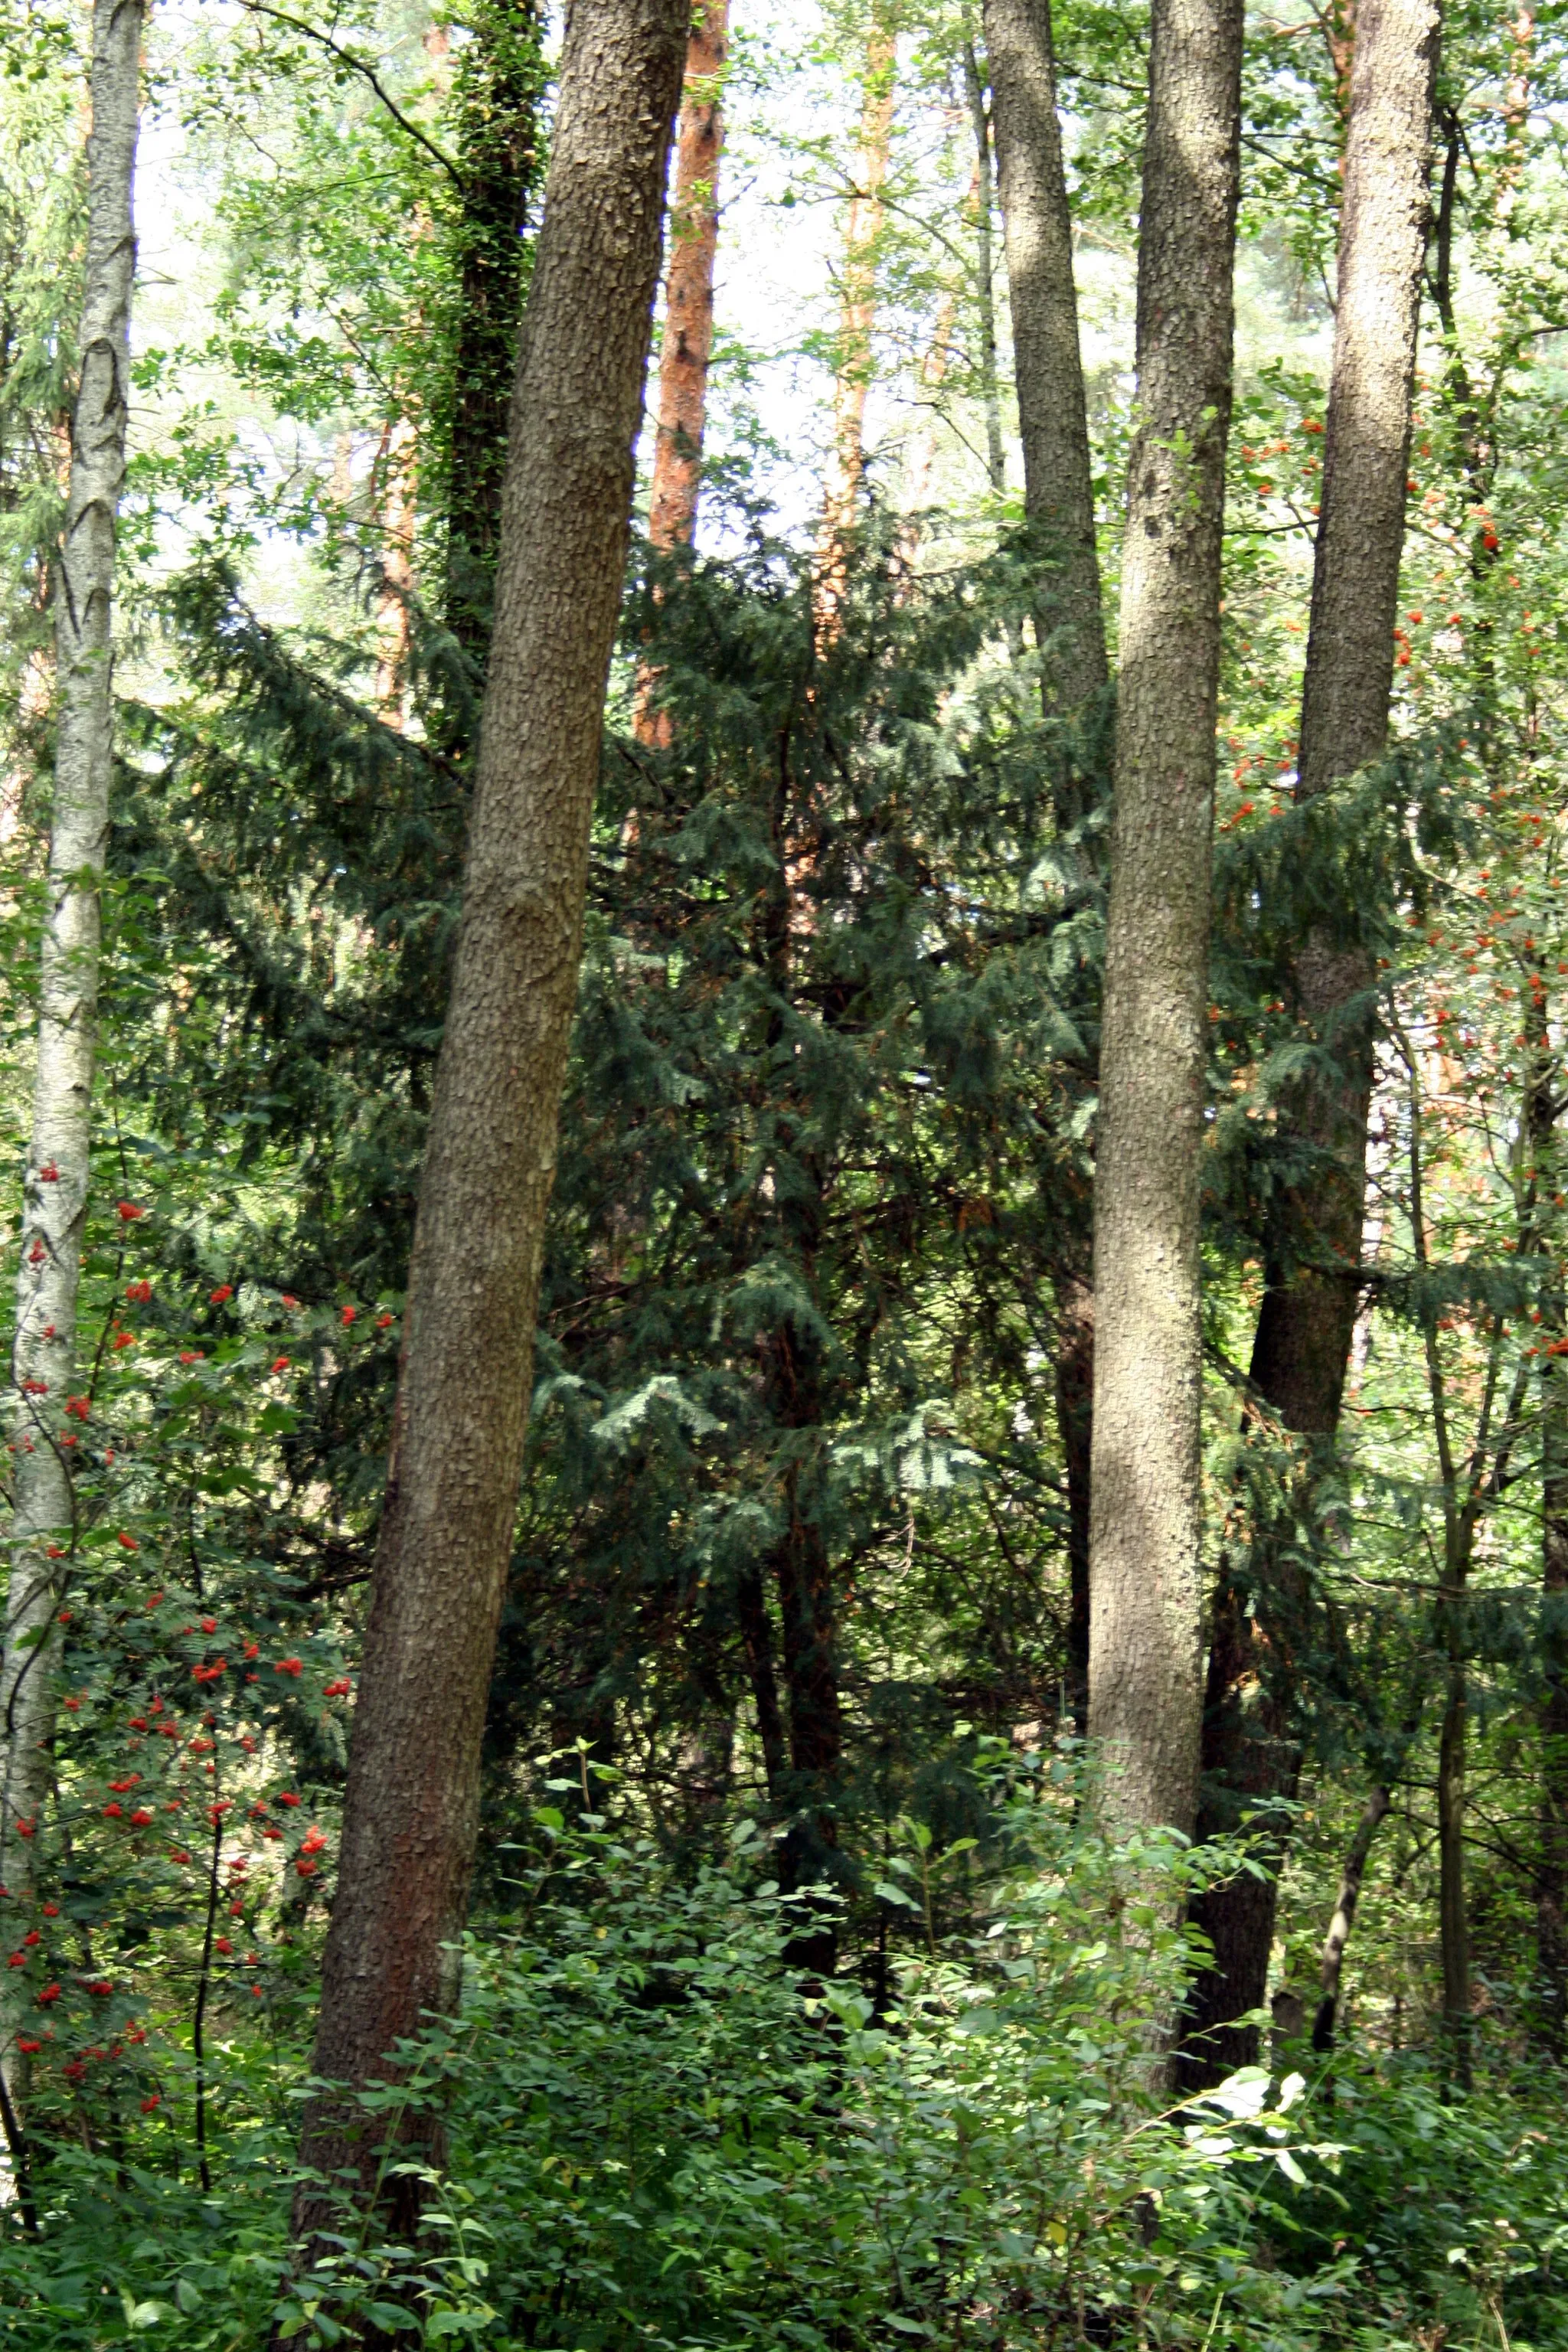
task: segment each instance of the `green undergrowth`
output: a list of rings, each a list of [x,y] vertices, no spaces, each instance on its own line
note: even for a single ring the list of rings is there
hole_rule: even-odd
[[[884,1986],[801,1979],[763,1836],[743,1825],[721,1864],[679,1875],[650,1844],[543,1811],[534,1845],[511,1853],[510,1913],[469,1939],[462,2011],[411,2049],[409,2080],[367,2103],[374,2119],[433,2096],[449,2114],[449,2163],[431,2179],[420,2256],[355,2227],[308,2279],[289,2280],[286,2259],[291,2137],[306,2083],[300,2055],[237,2034],[223,2045],[210,2124],[211,2193],[197,2179],[173,2052],[170,2097],[148,2116],[79,2117],[41,2151],[34,2180],[39,2235],[11,2203],[0,2248],[0,2343],[67,2352],[141,2339],[193,2352],[243,2352],[277,2326],[304,2348],[353,2340],[367,2326],[407,2339],[574,2352],[698,2347],[701,2352],[857,2352],[869,2347],[1194,2347],[1194,2352],[1291,2352],[1291,2347],[1568,2347],[1568,2202],[1552,2070],[1518,2081],[1484,2052],[1474,2094],[1447,2096],[1422,2058],[1365,2052],[1234,2078],[1206,2102],[1171,2106],[1151,2056],[1151,2020],[1171,2013],[1191,1952],[1172,1920],[1184,1894],[1237,1855],[1164,1843],[1114,1849],[1085,1831],[1049,1771],[990,1791],[987,1838],[940,1852],[910,1823],[885,1885],[918,1932]],[[933,1880],[962,1870],[975,1879],[968,1931],[920,1943]]]

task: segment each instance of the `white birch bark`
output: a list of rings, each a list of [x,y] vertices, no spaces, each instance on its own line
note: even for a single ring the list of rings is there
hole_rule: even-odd
[[[78,1290],[88,1194],[91,1093],[97,1030],[100,908],[111,765],[111,606],[118,503],[124,472],[130,376],[129,328],[135,252],[132,205],[144,0],[95,0],[89,154],[89,226],[67,515],[57,577],[58,736],[32,1136],[25,1182],[13,1365],[14,1505],[0,1685],[0,1881],[25,1902],[33,1877],[31,1832],[48,1785],[53,1718],[50,1637],[72,1547],[74,1507],[67,1439],[81,1427],[65,1410],[76,1383]],[[10,2020],[3,2020],[6,2077],[12,2074]]]

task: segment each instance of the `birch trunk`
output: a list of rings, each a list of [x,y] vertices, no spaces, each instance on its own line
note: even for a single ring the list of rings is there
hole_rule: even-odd
[[[1068,205],[1058,118],[1049,0],[984,0],[984,24],[993,98],[992,111],[1009,287],[1027,520],[1038,538],[1043,566],[1038,619],[1047,707],[1071,712],[1105,688],[1108,672]]]
[[[660,251],[665,179],[688,28],[687,0],[574,0],[566,26],[555,130],[533,276],[517,359],[489,674],[451,995],[436,1085],[410,1275],[404,1356],[345,1801],[340,1885],[326,1948],[314,2072],[351,2088],[396,2076],[394,2045],[429,2011],[450,2008],[477,1830],[481,1730],[521,1475],[544,1224],[555,1166],[560,1095],[575,993],[605,685],[627,551],[633,471]],[[308,2111],[301,2147],[305,2165],[349,2177],[351,2198],[371,2200],[385,2149],[348,2100],[321,2099]],[[307,2239],[331,2226],[332,2197],[304,2189],[295,2217]],[[426,2115],[402,2127],[414,2140],[438,2146],[438,2126]],[[392,2199],[417,2194],[394,2179]]]
[[[1121,604],[1121,656],[1095,1202],[1095,1369],[1091,1484],[1089,1730],[1104,1755],[1106,1817],[1119,1831],[1162,1825],[1190,1832],[1195,1813],[1201,1700],[1201,1321],[1199,1232],[1225,451],[1231,403],[1234,244],[1237,197],[1242,0],[1154,0],[1138,287],[1138,425],[1131,455]]]
[[[125,469],[130,385],[130,320],[135,258],[132,204],[144,0],[97,0],[93,16],[88,236],[66,519],[56,582],[58,729],[46,925],[42,942],[37,1074],[21,1231],[14,1360],[15,1504],[0,1687],[0,1880],[24,1903],[32,1882],[32,1834],[49,1784],[54,1719],[52,1636],[58,1602],[73,1547],[75,1514],[68,1458],[78,1424],[64,1413],[76,1378],[78,1293],[88,1201],[103,877],[112,766],[112,607],[118,504]],[[16,2083],[6,2020],[5,2079]]]
[[[1355,17],[1333,355],[1301,721],[1298,796],[1308,800],[1384,755],[1390,707],[1421,279],[1428,215],[1428,144],[1438,36],[1438,0],[1362,0]],[[1298,1441],[1307,1478],[1333,1447],[1355,1328],[1371,1087],[1374,970],[1367,954],[1317,935],[1300,942],[1294,971],[1296,1002],[1342,1072],[1336,1083],[1302,1088],[1285,1109],[1313,1170],[1286,1198],[1268,1252],[1268,1279],[1252,1352],[1250,1380],[1268,1413]],[[1235,1828],[1241,1810],[1293,1794],[1298,1766],[1289,1663],[1296,1637],[1289,1567],[1263,1540],[1251,1568],[1254,1618],[1236,1594],[1219,1595],[1205,1734],[1205,1836]],[[1195,1988],[1192,2035],[1211,2047],[1217,2074],[1257,2060],[1256,2032],[1226,2023],[1263,2003],[1276,1912],[1274,1885],[1241,1877],[1204,1895],[1194,1915],[1215,1946],[1215,1964]]]

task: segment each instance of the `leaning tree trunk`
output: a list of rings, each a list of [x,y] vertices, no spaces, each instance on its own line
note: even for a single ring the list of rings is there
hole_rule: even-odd
[[[1298,797],[1308,801],[1383,755],[1386,743],[1405,506],[1413,379],[1428,208],[1428,142],[1438,35],[1438,0],[1362,0],[1357,13],[1340,243],[1338,301],[1300,732]],[[1372,1059],[1373,962],[1363,951],[1317,935],[1301,940],[1293,967],[1296,1003],[1340,1068],[1337,1083],[1302,1087],[1286,1109],[1311,1171],[1287,1196],[1269,1250],[1268,1278],[1249,1366],[1253,1393],[1298,1444],[1307,1486],[1333,1449],[1357,1309]],[[1291,1658],[1302,1596],[1279,1547],[1262,1534],[1248,1566],[1252,1604],[1224,1578],[1216,1599],[1205,1721],[1201,1835],[1235,1829],[1242,1812],[1294,1794],[1298,1769]],[[1204,1895],[1194,1915],[1215,1946],[1215,1961],[1194,1986],[1188,2049],[1201,2081],[1257,2062],[1257,2029],[1231,2023],[1263,2002],[1276,1911],[1274,1883],[1242,1875]]]
[[[352,2090],[397,2074],[395,2046],[429,2011],[449,2008],[476,1836],[481,1730],[520,1480],[544,1223],[554,1173],[561,1089],[574,1007],[605,685],[627,549],[634,462],[659,257],[665,176],[687,33],[687,0],[575,0],[566,26],[554,139],[531,288],[518,354],[488,682],[454,976],[435,1091],[410,1275],[405,1349],[346,1794],[340,1879],[325,1954],[314,2072]],[[346,2167],[363,2200],[371,2198],[385,2149],[349,2100],[322,2097],[306,2114],[303,2161],[329,2174]],[[331,2226],[331,2196],[306,2189],[295,2215],[305,2236]],[[434,2137],[435,2125],[411,2119],[411,2136]]]
[[[1201,1318],[1199,1235],[1225,455],[1230,408],[1243,0],[1154,0],[1138,287],[1138,426],[1131,454],[1121,603],[1121,655],[1095,1202],[1096,1350],[1091,1488],[1089,1731],[1103,1754],[1105,1817],[1119,1830],[1165,1824],[1190,1832],[1196,1807],[1201,1698]]]
[[[1332,2051],[1335,2041],[1344,1954],[1354,1922],[1366,1867],[1376,1833],[1390,1807],[1389,1789],[1380,1783],[1373,1786],[1365,1801],[1342,1868],[1340,1887],[1322,1949],[1320,1979],[1320,1998],[1312,2032],[1312,2048],[1322,2055]]]
[[[718,237],[718,184],[723,139],[721,88],[728,47],[728,0],[700,0],[700,16],[693,24],[688,47],[677,151],[656,437],[651,478],[648,536],[661,550],[690,544],[694,534],[707,408],[707,390],[713,337],[714,276]]]
[[[1026,513],[1043,558],[1039,607],[1047,707],[1068,712],[1079,709],[1105,687],[1108,672],[1095,530],[1091,463],[1072,261],[1071,226],[1057,106],[1050,0],[984,0],[984,21],[1013,329],[1016,378],[1026,483]]]
[[[1080,717],[1106,688],[1109,672],[1096,541],[1092,468],[1072,259],[1071,225],[1058,110],[1049,0],[985,0],[984,18],[1013,328],[1015,375],[1024,457],[1026,517],[1040,557],[1036,609],[1046,710],[1064,718]],[[1069,1240],[1057,1281],[1058,1325],[1055,1402],[1068,1491],[1069,1598],[1068,1675],[1075,1728],[1085,1731],[1088,1707],[1089,1486],[1094,1369],[1094,1306],[1087,1232],[1076,1247]],[[1059,833],[1071,834],[1085,814],[1083,791],[1069,746],[1062,745],[1055,807]]]
[[[24,1904],[31,1883],[32,1832],[50,1782],[53,1723],[53,1631],[60,1587],[75,1544],[75,1507],[68,1457],[81,1421],[65,1416],[76,1373],[78,1297],[88,1199],[103,876],[112,768],[111,630],[118,503],[125,468],[130,383],[130,320],[135,257],[132,210],[143,0],[97,0],[93,16],[88,234],[67,510],[57,579],[58,725],[46,922],[42,944],[33,1127],[25,1181],[14,1354],[15,1503],[0,1691],[0,1881]]]

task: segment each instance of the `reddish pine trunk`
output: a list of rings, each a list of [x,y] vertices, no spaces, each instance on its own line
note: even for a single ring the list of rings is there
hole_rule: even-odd
[[[834,448],[821,532],[823,581],[818,602],[826,625],[843,593],[847,545],[852,534],[865,467],[864,419],[873,361],[872,334],[876,311],[876,255],[885,213],[882,193],[889,167],[896,84],[896,29],[887,17],[878,17],[868,38],[863,104],[855,183],[847,231],[834,406]]]
[[[718,236],[718,186],[723,136],[721,88],[728,45],[728,0],[701,0],[700,21],[694,22],[687,54],[670,222],[671,250],[666,285],[666,310],[648,530],[650,541],[662,550],[690,543],[694,532],[706,417],[707,383],[712,346],[714,272]]]

